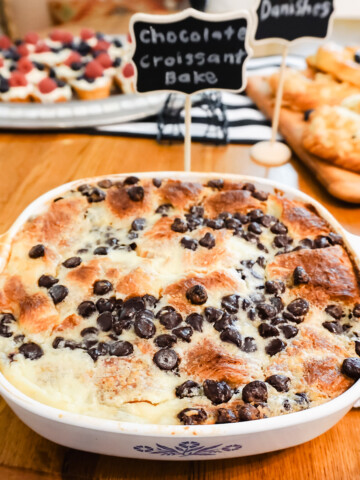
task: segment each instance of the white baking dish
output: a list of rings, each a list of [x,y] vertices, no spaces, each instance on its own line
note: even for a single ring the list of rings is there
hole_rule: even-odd
[[[62,445],[82,450],[110,455],[145,459],[184,460],[220,459],[258,454],[286,448],[306,442],[322,434],[338,422],[352,407],[360,397],[360,380],[340,396],[326,404],[296,413],[250,422],[222,425],[188,426],[175,426],[127,423],[75,414],[44,405],[26,396],[9,383],[4,376],[0,374],[0,393],[15,413],[25,424],[44,437]],[[350,253],[356,258],[356,250],[360,256],[360,238],[346,232],[332,216],[317,202],[308,196],[294,189],[268,180],[229,174],[218,174],[165,172],[135,173],[140,177],[168,177],[203,181],[209,178],[226,178],[238,181],[248,181],[254,183],[261,189],[270,192],[282,190],[290,198],[297,199],[312,204],[325,219],[332,225],[335,230],[343,235]],[[91,179],[69,183],[50,191],[36,200],[24,211],[6,234],[0,238],[0,272],[10,248],[11,240],[25,221],[32,215],[39,212],[47,201],[60,195],[69,189]],[[122,178],[131,174],[116,176]],[[94,180],[107,177],[99,177]]]

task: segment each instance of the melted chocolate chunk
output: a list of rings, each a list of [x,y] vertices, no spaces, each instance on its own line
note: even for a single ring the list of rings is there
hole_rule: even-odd
[[[143,218],[137,218],[132,222],[131,226],[131,230],[136,231],[140,231],[144,229],[146,224],[146,220]]]
[[[91,348],[87,350],[87,352],[91,357],[95,362],[97,360],[99,356],[104,356],[108,354],[110,349],[109,344],[103,342],[99,342],[97,346],[95,348]]]
[[[82,260],[80,257],[71,257],[64,261],[62,265],[65,267],[70,269],[75,268],[81,264]]]
[[[261,225],[262,225],[267,228],[269,228],[277,222],[277,220],[274,216],[268,215],[264,215],[260,220]]]
[[[240,333],[236,328],[232,327],[228,327],[223,330],[220,335],[221,340],[226,342],[235,344],[237,347],[241,348],[242,344],[242,337]]]
[[[177,341],[177,339],[175,335],[169,334],[162,334],[155,338],[154,342],[157,347],[162,348],[171,348]]]
[[[357,381],[360,377],[360,359],[355,357],[356,358],[348,358],[344,360],[341,369],[341,373]]]
[[[277,312],[276,308],[272,305],[264,303],[261,303],[257,305],[256,309],[259,316],[262,320],[265,320],[270,319],[276,316]]]
[[[330,247],[330,243],[327,237],[325,236],[317,236],[314,242],[315,246],[315,248],[325,248]]]
[[[269,294],[280,294],[285,292],[285,284],[281,281],[271,281],[271,280],[265,282],[265,292]]]
[[[110,343],[110,347],[109,351],[110,355],[119,357],[132,355],[133,351],[133,346],[130,342],[126,341],[118,341],[111,344]]]
[[[279,313],[284,309],[284,305],[281,298],[276,296],[271,298],[270,297],[270,301],[274,308],[276,309],[277,313]]]
[[[186,323],[190,325],[195,331],[202,332],[203,324],[203,316],[197,313],[192,313],[186,317]]]
[[[252,192],[252,196],[258,200],[261,201],[266,201],[268,198],[269,194],[263,191],[254,191],[256,192]]]
[[[100,298],[96,303],[96,307],[99,313],[108,312],[110,312],[114,310],[115,306],[115,298],[109,299]]]
[[[313,109],[309,109],[304,112],[304,121],[307,122],[310,120],[310,117],[312,113],[315,110]]]
[[[113,288],[113,287],[112,283],[107,280],[99,280],[95,282],[93,287],[93,291],[95,295],[104,295],[111,291]]]
[[[330,332],[332,333],[339,334],[343,333],[343,331],[342,327],[340,323],[336,321],[332,322],[325,322],[321,325]]]
[[[339,305],[330,305],[325,308],[325,312],[337,320],[339,320],[341,319],[343,314],[343,310],[341,306]]]
[[[188,380],[182,384],[177,387],[176,386],[175,392],[176,396],[181,399],[184,398],[192,398],[192,397],[200,395],[200,391],[201,387],[199,384],[191,380]]]
[[[163,307],[156,315],[156,317],[159,318],[160,323],[167,329],[170,330],[179,326],[182,321],[182,316],[178,313],[177,313],[173,307]]]
[[[206,221],[206,225],[210,228],[214,230],[219,230],[223,228],[224,228],[225,224],[224,220],[220,219],[222,218],[218,218],[216,219],[209,219]]]
[[[242,190],[250,191],[251,192],[255,192],[256,188],[254,184],[247,182],[243,185]]]
[[[268,383],[279,392],[288,392],[289,390],[290,378],[284,375],[274,374],[276,375],[269,376],[266,380],[267,384]]]
[[[223,308],[229,313],[237,313],[239,310],[239,302],[240,298],[239,295],[233,294],[232,295],[228,295],[222,298],[221,303],[222,308]]]
[[[219,331],[220,332],[229,327],[232,327],[237,319],[235,316],[224,313],[221,318],[221,319],[216,321],[213,326],[214,326],[215,330]]]
[[[198,245],[198,241],[189,237],[183,237],[180,242],[182,246],[186,249],[190,249],[190,250],[194,251],[197,249]]]
[[[248,231],[257,235],[260,235],[262,233],[262,229],[259,223],[255,222],[251,222],[248,227]]]
[[[130,188],[127,191],[127,193],[130,199],[135,202],[139,202],[143,200],[144,196],[144,191],[143,187],[139,186],[135,186]]]
[[[227,383],[223,381],[219,382],[212,380],[205,380],[203,385],[204,391],[205,396],[215,405],[228,402],[232,398],[233,392]]]
[[[309,283],[310,279],[309,275],[307,273],[303,267],[299,266],[297,266],[294,270],[293,275],[293,279],[294,285],[298,285],[305,284]]]
[[[145,294],[142,298],[143,301],[145,305],[145,307],[154,308],[157,302],[157,300],[154,296],[149,294]]]
[[[138,177],[134,176],[130,176],[126,178],[125,179],[123,183],[125,184],[123,185],[133,185],[137,184],[140,180]]]
[[[356,304],[354,308],[352,314],[353,312],[354,317],[359,318],[360,318],[360,303],[359,303],[357,304]]]
[[[268,355],[273,356],[285,349],[287,344],[285,342],[278,338],[276,338],[272,340],[266,345],[265,350]]]
[[[241,221],[235,218],[230,218],[226,220],[225,221],[225,225],[226,229],[231,230],[238,230],[241,226]]]
[[[288,231],[288,229],[281,221],[277,222],[270,228],[271,232],[277,235],[285,235]]]
[[[33,342],[29,342],[24,344],[20,346],[19,351],[25,358],[31,360],[35,360],[40,358],[45,354],[40,346]]]
[[[198,425],[203,423],[207,418],[207,414],[205,410],[201,408],[186,408],[180,412],[177,416],[181,422],[185,425]]]
[[[87,201],[90,203],[97,203],[102,201],[105,200],[106,196],[105,192],[97,188],[94,188],[90,190],[90,192],[86,195],[87,197]]]
[[[220,408],[217,411],[217,416],[216,423],[219,424],[223,424],[234,423],[238,422],[238,420],[237,416],[234,411],[230,409]]]
[[[186,291],[186,297],[189,302],[194,305],[201,305],[205,304],[208,298],[207,292],[203,286],[198,284],[191,287]]]
[[[256,420],[260,418],[260,413],[258,409],[254,406],[250,404],[246,404],[238,408],[238,417],[240,422],[245,421],[251,421]]]
[[[302,317],[297,317],[292,314],[292,313],[285,311],[284,313],[283,311],[283,316],[286,321],[290,321],[295,323],[298,324],[302,323],[304,320],[304,318]]]
[[[153,316],[152,312],[146,310],[142,311],[144,312],[139,312],[136,316],[134,324],[135,333],[141,338],[149,339],[154,336],[156,332],[156,328],[154,324],[151,319]]]
[[[35,259],[42,257],[45,255],[45,249],[44,245],[40,244],[33,246],[30,250],[28,254],[30,258]]]
[[[224,181],[221,179],[216,179],[212,180],[209,180],[207,184],[208,187],[213,188],[219,190],[221,190],[224,186]]]
[[[50,275],[43,275],[39,278],[38,282],[38,286],[40,287],[43,287],[48,289],[59,282],[59,280],[54,277]]]
[[[255,352],[257,349],[256,343],[254,338],[252,337],[245,337],[242,348],[242,351],[249,353]]]
[[[258,330],[261,337],[266,338],[275,337],[279,336],[280,332],[279,331],[275,326],[267,324],[268,323],[263,323],[259,325]]]
[[[174,334],[180,339],[187,342],[188,343],[190,343],[191,339],[191,337],[193,334],[193,330],[191,326],[182,326],[184,327],[179,327],[172,330],[173,335]]]
[[[186,222],[183,219],[179,218],[175,218],[175,219],[171,226],[171,230],[178,233],[183,233],[187,232],[188,228],[188,226]]]
[[[96,327],[86,327],[88,328],[84,328],[80,333],[81,337],[84,337],[92,335],[97,335],[99,331]]]
[[[294,337],[297,335],[299,331],[297,327],[290,325],[283,325],[279,327],[286,339],[289,339]]]
[[[174,350],[170,349],[162,349],[157,352],[156,353],[153,358],[154,363],[162,370],[168,371],[172,370],[178,365],[179,361],[178,355],[177,354]]]
[[[331,245],[343,245],[344,242],[342,236],[331,232],[327,237]]]
[[[77,309],[78,314],[84,318],[88,318],[89,317],[94,313],[96,312],[96,308],[94,303],[90,301],[85,301],[81,303],[80,303]]]
[[[245,386],[242,391],[242,398],[245,403],[266,403],[268,398],[267,386],[266,386],[265,382],[261,381],[252,381]]]
[[[113,184],[113,182],[109,179],[104,179],[98,182],[98,186],[101,188],[107,189],[111,187]]]
[[[290,313],[296,317],[298,317],[303,316],[307,314],[309,310],[309,304],[306,299],[299,298],[294,300],[287,306],[287,309]]]
[[[222,310],[212,307],[206,307],[204,311],[205,318],[209,323],[213,323],[221,319],[224,313]]]
[[[163,204],[158,207],[155,212],[155,213],[160,214],[163,216],[168,216],[168,213],[171,208],[173,208],[172,204],[168,203],[167,204]]]
[[[93,255],[107,255],[108,251],[108,248],[104,246],[100,246],[96,248],[93,253],[95,254]]]
[[[234,217],[240,221],[241,223],[241,224],[245,225],[250,222],[250,217],[247,215],[240,213],[235,213]]]
[[[100,314],[97,319],[97,323],[100,329],[101,330],[106,332],[111,330],[113,318],[111,312],[104,312]]]
[[[62,285],[54,285],[48,289],[49,293],[55,305],[59,303],[65,299],[69,292],[67,288],[68,287],[66,287]]]
[[[153,184],[156,188],[160,188],[162,184],[162,179],[158,178],[153,178],[152,182]]]
[[[274,245],[279,248],[283,248],[293,243],[293,239],[287,235],[276,235],[274,239]]]
[[[208,232],[199,240],[199,244],[203,247],[210,249],[214,248],[215,246],[215,237],[209,232]]]
[[[360,356],[360,341],[355,341],[355,351],[358,356]]]
[[[58,336],[53,340],[52,345],[53,349],[64,348],[65,342],[65,341],[64,337]]]

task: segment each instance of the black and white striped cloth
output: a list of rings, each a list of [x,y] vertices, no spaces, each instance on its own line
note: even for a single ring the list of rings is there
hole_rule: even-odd
[[[264,140],[269,140],[271,136],[271,124],[257,108],[253,102],[244,94],[237,94],[222,92],[221,99],[226,116],[228,143],[251,144]],[[159,131],[158,116],[157,115],[134,122],[102,126],[92,130],[92,134],[146,138],[159,138]],[[192,124],[191,128],[192,140],[196,142],[210,141],[216,143],[219,138],[219,129],[213,126],[203,109],[195,106],[192,110]],[[253,75],[269,75],[278,70],[282,61],[280,55],[260,58],[250,59],[247,66],[247,73],[249,77]],[[170,140],[180,132],[184,134],[184,125],[180,123],[175,130],[173,124],[163,126],[166,140]],[[303,69],[306,65],[304,58],[299,56],[289,56],[286,61],[288,66],[297,69]],[[184,103],[184,95],[177,95],[177,101]]]

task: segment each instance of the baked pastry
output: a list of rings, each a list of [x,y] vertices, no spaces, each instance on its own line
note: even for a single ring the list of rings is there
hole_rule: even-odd
[[[115,81],[118,86],[122,92],[126,94],[130,94],[135,93],[135,72],[134,67],[132,63],[128,62],[129,63],[121,64],[117,70],[115,76]]]
[[[16,387],[40,402],[73,412],[131,422],[187,425],[239,422],[294,412],[321,404],[341,394],[360,377],[359,277],[341,238],[311,206],[284,197],[280,192],[270,195],[257,189],[253,184],[212,179],[205,183],[165,179],[141,179],[131,176],[81,184],[49,202],[23,225],[14,237],[0,279],[0,370]]]
[[[308,63],[311,67],[324,72],[332,74],[336,78],[341,81],[347,82],[360,88],[360,47],[358,46],[344,48],[336,44],[330,43],[320,47],[315,55],[311,56],[307,59]]]
[[[8,102],[29,102],[33,91],[33,86],[27,79],[24,74],[20,72],[15,71],[10,74],[9,79],[3,78],[0,79],[1,86],[0,87],[0,97],[1,101]]]
[[[303,137],[303,146],[310,152],[325,160],[341,167],[355,172],[360,173],[360,115],[343,106],[322,106],[312,112],[306,125]],[[347,104],[354,104],[350,99]]]
[[[97,60],[93,60],[87,64],[84,70],[84,74],[72,80],[71,79],[71,84],[80,99],[85,100],[92,100],[105,98],[109,97],[112,84],[112,79],[104,73],[104,69],[100,63]]]
[[[35,101],[39,103],[53,103],[64,102],[70,100],[71,96],[71,91],[70,87],[66,83],[60,80],[47,77],[42,80],[35,86],[32,94]]]
[[[360,93],[360,88],[354,86],[346,82],[338,82],[332,75],[320,73],[317,73],[313,70],[299,71],[291,69],[287,69],[285,75],[283,101],[284,106],[293,110],[305,111],[317,108],[322,105],[338,105],[346,98]],[[279,72],[269,77],[269,84],[275,97],[278,88],[279,80]]]

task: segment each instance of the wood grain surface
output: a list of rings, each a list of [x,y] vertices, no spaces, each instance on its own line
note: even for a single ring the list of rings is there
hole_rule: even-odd
[[[42,438],[34,433],[18,420],[2,400],[0,400],[0,480],[111,480],[120,479],[129,480],[158,479],[221,480],[256,479],[273,480],[277,479],[352,480],[360,478],[360,411],[353,410],[335,427],[321,437],[301,446],[265,455],[222,461],[192,462],[165,462],[122,459],[91,454],[61,447]],[[67,134],[26,135],[18,134],[1,134],[0,139],[0,233],[5,232],[27,204],[46,191],[65,182],[88,176],[111,173],[168,170],[181,170],[183,165],[183,145],[163,146],[151,140],[130,139]],[[360,207],[334,200],[296,158],[282,167],[267,169],[256,165],[249,159],[249,148],[240,146],[219,147],[195,144],[193,148],[193,171],[208,171],[240,173],[270,178],[296,187],[314,197],[327,207],[351,233],[360,234]]]
[[[287,142],[306,166],[311,170],[318,180],[322,183],[329,193],[339,199],[349,202],[355,202],[360,204],[360,174],[337,167],[337,166],[323,160],[307,151],[303,146],[303,135],[305,127],[304,117],[303,113],[293,111],[287,108],[282,108],[280,113],[279,130]],[[268,118],[272,118],[274,108],[273,103],[273,97],[269,90],[268,83],[265,78],[259,77],[251,77],[248,82],[247,93]]]

